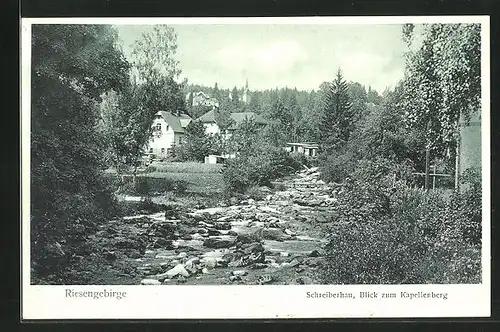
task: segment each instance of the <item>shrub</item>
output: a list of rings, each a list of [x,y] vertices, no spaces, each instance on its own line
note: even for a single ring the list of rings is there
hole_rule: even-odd
[[[451,198],[451,213],[457,227],[459,228],[461,235],[466,242],[475,245],[481,245],[482,205],[481,174],[479,169],[472,168],[465,171],[461,178],[461,191],[454,193]]]
[[[275,184],[273,189],[277,191],[285,191],[286,189],[286,187],[284,183],[279,183]]]
[[[330,241],[327,247],[328,258],[324,275],[326,283],[343,284],[382,284],[387,283],[392,284],[408,282],[416,282],[413,271],[420,258],[426,251],[425,245],[420,237],[414,236],[412,227],[403,223],[394,224],[394,220],[387,218],[382,218],[363,222],[339,222],[332,227]]]
[[[282,177],[294,172],[303,166],[292,158],[287,152],[280,148],[273,147],[269,147],[261,151],[257,151],[253,154],[248,156],[240,155],[233,159],[228,160],[223,169],[223,176],[226,193],[243,193],[248,188],[254,186],[271,186],[271,181]]]
[[[312,167],[314,163],[313,158],[309,157],[302,153],[290,153],[291,162],[295,165],[295,168],[300,168],[304,166],[308,167]]]
[[[319,163],[320,168],[321,172],[321,176],[325,181],[330,182],[335,182],[339,183],[343,182],[346,177],[354,170],[355,164],[355,159],[351,155],[344,153],[337,153],[339,154],[329,155],[329,156],[320,158]]]
[[[123,181],[121,187],[121,192],[126,194],[133,195],[147,196],[152,194],[172,192],[180,193],[184,193],[187,189],[187,182],[183,180],[174,180],[167,178],[162,178],[147,176],[136,176],[135,183],[132,176],[123,177]]]
[[[245,194],[251,198],[255,200],[262,200],[266,197],[267,193],[258,186],[251,186],[246,190]]]
[[[326,283],[352,284],[379,283],[397,284],[402,283],[480,283],[481,270],[480,247],[480,219],[481,212],[480,191],[469,190],[454,194],[448,201],[441,193],[432,191],[427,192],[409,187],[402,181],[398,181],[392,185],[384,178],[370,182],[347,178],[338,194],[338,203],[334,210],[330,231],[330,238],[327,248],[328,256],[323,277]]]

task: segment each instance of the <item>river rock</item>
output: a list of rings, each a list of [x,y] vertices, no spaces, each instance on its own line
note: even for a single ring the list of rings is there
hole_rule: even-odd
[[[317,257],[321,256],[320,252],[318,250],[314,250],[307,255],[310,257]]]
[[[230,230],[231,228],[231,224],[227,222],[217,222],[214,224],[214,228],[218,230]]]
[[[187,241],[194,239],[192,238],[194,237],[190,234],[186,234],[182,236],[181,239]]]
[[[263,252],[259,252],[257,253],[253,253],[246,257],[246,265],[262,263],[266,262],[265,261],[265,256]]]
[[[161,222],[156,222],[151,225],[148,230],[148,235],[150,236],[154,236],[161,237],[167,239],[173,239],[176,231],[176,225],[170,222],[163,222],[159,221]]]
[[[140,258],[142,256],[140,252],[136,249],[128,249],[125,253],[126,256],[130,258],[135,259]]]
[[[128,249],[139,248],[144,247],[144,241],[138,238],[134,238],[130,237],[131,238],[120,237],[116,237],[113,244],[116,248],[123,249]]]
[[[221,235],[221,232],[218,230],[214,228],[208,228],[208,235],[211,236],[216,236]]]
[[[204,257],[201,261],[202,264],[208,269],[212,269],[216,267],[218,262],[216,258],[214,257]]]
[[[236,270],[232,272],[232,275],[237,276],[244,276],[248,274],[248,271],[244,270]]]
[[[189,259],[186,262],[186,264],[199,264],[200,262],[200,261],[199,257],[193,257]]]
[[[154,239],[152,243],[152,248],[160,248],[169,249],[174,249],[175,247],[172,240],[167,239],[160,237],[155,239]]]
[[[233,275],[229,277],[229,280],[233,282],[235,281],[239,281],[241,280],[241,276],[237,275]]]
[[[311,258],[305,261],[306,264],[311,267],[314,267],[322,265],[322,261],[321,258],[317,257],[313,257],[315,258]]]
[[[257,282],[262,285],[271,283],[272,282],[276,280],[275,277],[274,277],[270,275],[263,275],[259,277]]]
[[[168,206],[165,206],[165,218],[168,219],[178,219],[179,217],[179,213],[178,209],[174,206],[170,205],[166,205]]]
[[[109,251],[107,251],[103,253],[103,255],[106,260],[113,261],[117,259],[117,256],[115,252]]]
[[[251,265],[250,266],[251,269],[263,269],[268,267],[269,265],[265,263],[257,262],[258,263],[254,263]]]
[[[210,238],[206,240],[205,240],[203,244],[205,247],[217,249],[228,248],[234,245],[234,241],[226,239],[214,238]]]
[[[306,284],[304,285],[314,284],[314,282],[310,277],[304,276],[302,276],[298,278],[297,277],[296,282],[299,284]]]
[[[176,276],[180,275],[184,277],[188,277],[190,276],[189,272],[185,269],[184,265],[180,264],[178,264],[173,268],[169,270],[163,274],[162,273],[162,277],[163,275],[167,278],[171,279]]]
[[[142,280],[141,281],[141,285],[161,285],[161,282],[159,280],[153,279],[144,279]]]

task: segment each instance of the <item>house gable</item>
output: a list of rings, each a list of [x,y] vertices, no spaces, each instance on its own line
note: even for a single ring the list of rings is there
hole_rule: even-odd
[[[165,157],[170,149],[175,145],[178,145],[182,143],[182,137],[185,133],[185,128],[188,126],[192,119],[187,114],[176,115],[169,112],[161,111],[156,114],[152,125],[153,129],[153,134],[146,148],[146,153],[154,154],[160,156]]]

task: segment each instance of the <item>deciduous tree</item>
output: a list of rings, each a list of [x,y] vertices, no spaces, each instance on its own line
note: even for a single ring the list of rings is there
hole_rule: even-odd
[[[44,274],[61,274],[63,267],[79,249],[85,240],[86,233],[112,213],[113,197],[102,175],[103,163],[102,137],[96,127],[99,120],[100,94],[112,89],[120,91],[127,80],[128,64],[116,43],[117,33],[108,25],[32,25],[31,108],[31,258],[36,272]]]

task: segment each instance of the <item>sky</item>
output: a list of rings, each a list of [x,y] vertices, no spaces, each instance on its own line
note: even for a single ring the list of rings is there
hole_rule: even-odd
[[[189,83],[212,86],[217,82],[220,88],[232,89],[234,86],[243,87],[247,78],[250,90],[260,90],[287,87],[302,90],[318,89],[322,82],[332,80],[340,67],[347,81],[356,81],[381,93],[387,88],[392,88],[403,76],[404,64],[403,53],[406,47],[401,39],[401,25],[395,24],[377,25],[329,24],[317,25],[293,24],[266,25],[231,24],[222,25],[206,24],[191,24],[187,25],[170,25],[176,30],[178,47],[176,56],[182,73],[181,77],[186,77]],[[125,55],[129,56],[132,43],[144,33],[151,30],[153,26],[137,25],[116,25]]]

